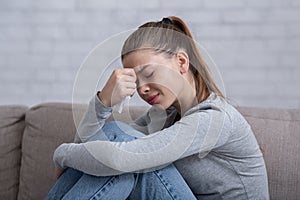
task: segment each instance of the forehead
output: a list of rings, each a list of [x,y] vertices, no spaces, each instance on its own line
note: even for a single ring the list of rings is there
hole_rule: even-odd
[[[166,65],[170,62],[168,58],[167,60],[162,54],[155,54],[153,51],[149,50],[140,50],[131,53],[125,56],[123,60],[122,60],[124,68],[133,68],[136,70],[134,71],[139,71],[143,69],[145,65],[146,66],[153,65],[153,64]]]

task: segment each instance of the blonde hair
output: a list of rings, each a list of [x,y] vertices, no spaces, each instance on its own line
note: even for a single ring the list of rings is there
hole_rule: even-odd
[[[211,92],[213,92],[222,97],[225,98],[224,96],[215,83],[212,76],[208,66],[203,59],[190,31],[186,24],[179,18],[175,16],[169,16],[161,21],[155,22],[148,22],[142,25],[127,38],[122,48],[122,59],[131,52],[143,49],[150,49],[157,53],[163,53],[167,56],[169,55],[173,55],[180,49],[185,50],[189,58],[190,62],[189,70],[191,70],[193,77],[195,81],[195,86],[197,98],[199,102],[203,101],[208,97]]]

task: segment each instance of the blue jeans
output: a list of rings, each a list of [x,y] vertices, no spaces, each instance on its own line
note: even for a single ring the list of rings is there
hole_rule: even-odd
[[[182,177],[173,164],[167,165],[167,167],[153,171],[144,173],[125,173],[120,175],[110,176],[93,176],[71,168],[67,168],[47,195],[46,200],[56,200],[60,199],[67,200],[73,200],[77,199],[80,200],[89,199],[93,200],[100,199],[106,200],[107,199],[114,200],[131,199],[142,200],[149,199],[153,200],[160,199],[158,200],[180,199],[189,200],[196,199],[192,192]],[[89,140],[107,140],[119,142],[120,141],[128,141],[133,140],[142,135],[142,134],[128,125],[121,122],[114,121],[105,124],[101,130]]]

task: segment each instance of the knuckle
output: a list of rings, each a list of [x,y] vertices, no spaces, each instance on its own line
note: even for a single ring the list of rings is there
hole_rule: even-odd
[[[112,74],[115,75],[118,73],[116,68],[115,70],[113,70]]]
[[[117,74],[116,73],[115,78],[117,81],[121,79],[122,77],[122,75],[121,74]]]
[[[116,69],[113,71],[114,75],[120,75],[121,74],[121,70],[120,69]]]

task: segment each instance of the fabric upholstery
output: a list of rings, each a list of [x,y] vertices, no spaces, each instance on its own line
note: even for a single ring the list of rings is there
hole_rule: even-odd
[[[25,113],[28,108],[24,106],[0,106],[0,199],[16,199],[18,191],[19,183],[19,177],[21,154],[21,144],[23,132],[25,125],[24,119],[25,117]]]
[[[72,142],[75,132],[75,127],[72,114],[72,108],[71,104],[63,103],[45,103],[33,107],[27,112],[25,120],[26,122],[26,127],[24,133],[22,151],[22,164],[20,174],[20,188],[18,198],[20,200],[37,200],[43,199],[55,182],[55,173],[52,158],[55,148],[64,142]]]
[[[20,178],[20,189],[18,197],[19,200],[28,199],[43,199],[55,182],[54,164],[52,160],[54,151],[61,143],[68,142],[73,142],[74,136],[76,132],[75,124],[73,118],[72,105],[67,103],[45,103],[33,107],[27,112],[25,122],[26,120],[26,127],[24,133],[22,153],[22,162]],[[129,122],[133,120],[146,110],[139,107],[132,109],[124,108],[123,114],[113,113],[111,117],[108,121],[114,119]],[[80,119],[84,113],[88,105],[74,105],[74,111],[79,118]]]
[[[254,132],[262,150],[266,164],[268,174],[269,188],[270,196],[272,200],[289,199],[295,199],[300,197],[300,153],[300,109],[278,109],[256,108],[243,108],[239,108],[239,109],[251,126]]]

